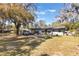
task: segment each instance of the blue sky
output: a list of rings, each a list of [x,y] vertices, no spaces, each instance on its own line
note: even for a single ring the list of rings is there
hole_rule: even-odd
[[[37,11],[36,10],[37,18],[36,20],[38,21],[39,20],[43,20],[48,24],[49,24],[56,21],[55,17],[59,15],[59,13],[60,9],[64,7],[64,3],[38,3],[37,5],[36,3]]]

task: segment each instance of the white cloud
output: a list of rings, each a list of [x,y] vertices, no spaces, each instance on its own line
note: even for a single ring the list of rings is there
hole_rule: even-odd
[[[45,18],[37,18],[38,22],[40,20],[45,20]]]
[[[53,9],[51,9],[47,11],[51,12],[55,12],[57,11]]]
[[[46,13],[43,11],[36,11],[36,14],[40,14],[44,15]]]
[[[57,11],[54,9],[48,9],[50,10],[40,11],[36,11],[36,14],[39,14],[44,15],[48,12],[52,12],[52,13]]]

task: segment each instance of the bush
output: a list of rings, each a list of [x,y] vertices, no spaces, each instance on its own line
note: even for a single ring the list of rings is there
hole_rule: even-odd
[[[53,36],[50,35],[46,35],[44,39],[49,39]]]

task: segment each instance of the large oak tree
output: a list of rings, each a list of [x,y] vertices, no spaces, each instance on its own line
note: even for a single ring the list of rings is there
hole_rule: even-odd
[[[23,24],[27,24],[27,22],[35,20],[34,19],[34,15],[30,12],[28,11],[28,7],[32,6],[30,5],[32,4],[28,4],[24,5],[26,4],[23,4],[19,3],[21,4],[16,3],[12,3],[8,4],[10,3],[6,3],[4,4],[0,4],[0,19],[6,20],[7,19],[9,21],[13,22],[15,24],[16,30],[16,34],[19,35],[19,29],[22,23]],[[25,7],[26,7],[26,8],[25,9]]]

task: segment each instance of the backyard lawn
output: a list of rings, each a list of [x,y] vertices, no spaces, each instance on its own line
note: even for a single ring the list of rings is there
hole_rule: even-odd
[[[16,55],[23,56],[21,55],[26,56],[31,56],[29,55],[34,56],[48,56],[46,55],[53,56],[63,56],[61,55],[68,56],[76,56],[74,55],[79,56],[79,37],[69,36],[62,36],[58,37],[60,36],[53,37],[48,39],[47,37],[47,39],[43,38],[37,38],[36,36],[34,37],[29,36],[31,37],[23,36],[25,37],[22,36],[18,37],[19,39],[12,38],[14,39],[12,39],[8,37],[6,39],[6,35],[3,40],[0,38],[1,39],[0,42],[0,56],[4,55],[7,56],[18,56]]]
[[[51,55],[58,56],[63,56],[61,55],[68,56],[76,56],[74,55],[79,56],[79,37],[68,36],[64,36],[62,37],[54,37],[51,39],[49,39],[44,42],[37,47],[33,50],[31,51],[31,55],[34,55],[32,56],[37,55],[44,55],[42,56],[47,55],[53,56]]]
[[[37,36],[20,36],[10,35],[6,35],[4,36],[0,36],[0,56],[26,56],[30,55],[30,51],[34,49],[34,48],[40,44],[41,44],[41,42],[45,41],[45,39],[36,37]]]

